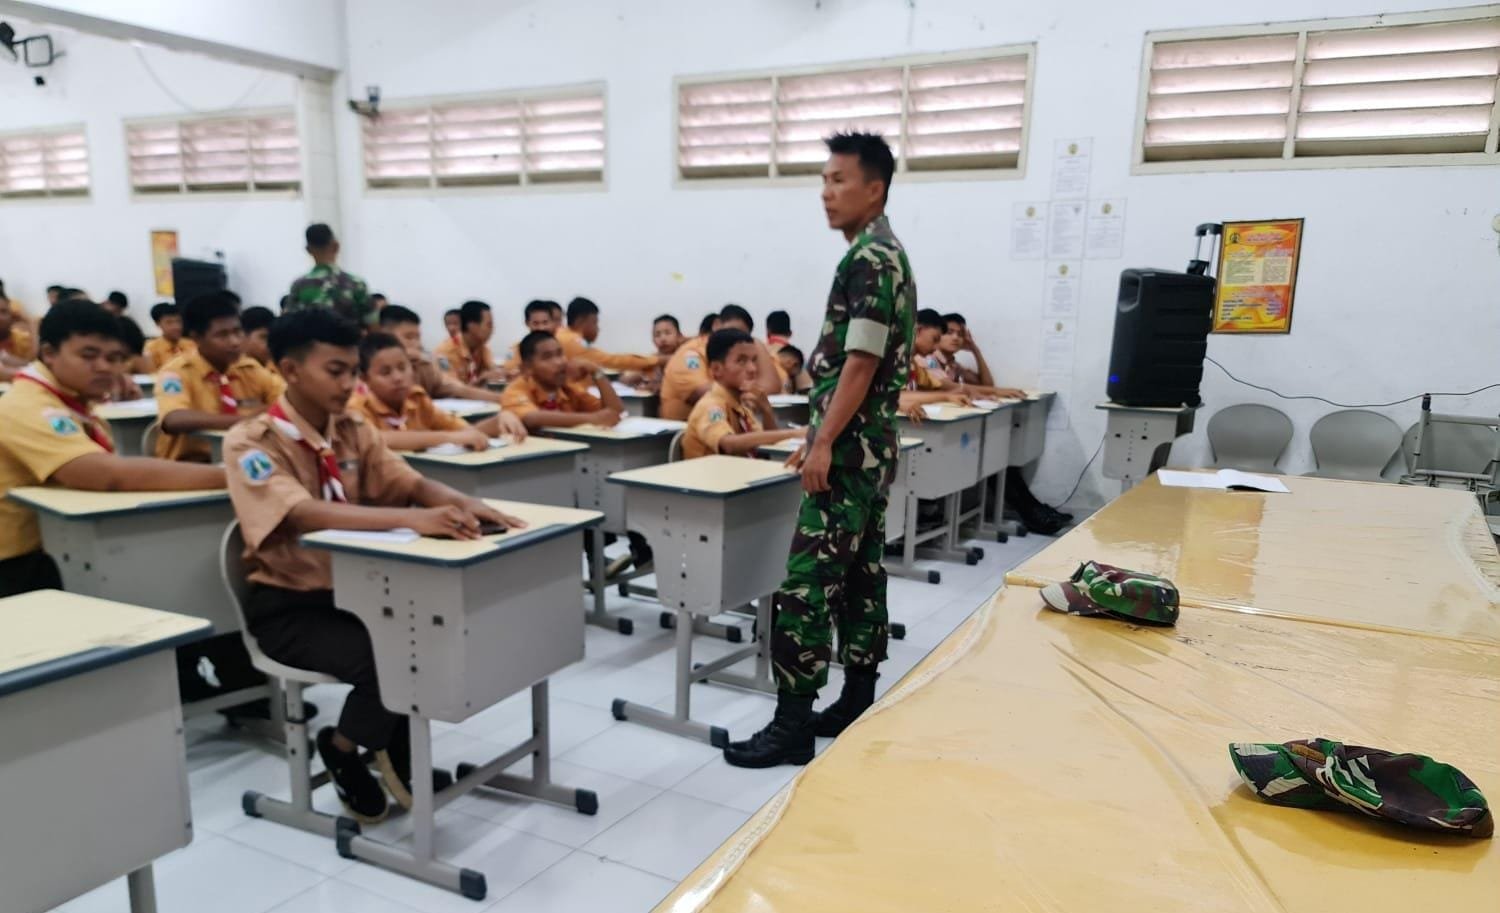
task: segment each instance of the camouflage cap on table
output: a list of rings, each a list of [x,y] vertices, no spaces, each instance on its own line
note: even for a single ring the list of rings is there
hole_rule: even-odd
[[[1179,595],[1174,583],[1164,578],[1090,561],[1081,564],[1068,581],[1052,584],[1042,589],[1041,596],[1050,608],[1070,614],[1094,616],[1104,615],[1147,624],[1174,625],[1179,615]]]
[[[1420,754],[1399,754],[1320,738],[1283,743],[1231,743],[1230,756],[1241,778],[1260,797],[1274,804],[1303,808],[1324,809],[1348,806],[1368,815],[1420,828],[1476,837],[1492,837],[1495,825],[1484,797],[1475,784],[1458,769]]]

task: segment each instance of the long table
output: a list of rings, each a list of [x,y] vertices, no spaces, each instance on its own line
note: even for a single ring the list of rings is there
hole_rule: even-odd
[[[1175,628],[1152,628],[1062,615],[1043,608],[1038,589],[1020,582],[1000,591],[688,878],[658,909],[672,913],[795,909],[1217,911],[1476,909],[1492,907],[1500,881],[1500,843],[1409,830],[1350,812],[1315,812],[1269,805],[1243,787],[1229,759],[1227,743],[1322,737],[1429,755],[1458,766],[1495,802],[1500,789],[1500,645],[1484,635],[1483,617],[1499,614],[1489,583],[1499,562],[1492,539],[1469,535],[1478,513],[1471,498],[1386,485],[1291,479],[1291,496],[1194,491],[1172,509],[1152,479],[1038,556],[1025,578],[1039,582],[1080,555],[1139,566],[1144,559],[1179,577],[1185,606]],[[1153,522],[1170,528],[1123,539],[1099,538],[1107,529],[1150,529]],[[1340,537],[1377,515],[1384,522],[1351,544]],[[1214,574],[1247,565],[1252,573],[1211,589]],[[1246,552],[1249,541],[1285,538],[1301,528],[1300,539]],[[1293,563],[1295,582],[1283,581],[1274,571]]]

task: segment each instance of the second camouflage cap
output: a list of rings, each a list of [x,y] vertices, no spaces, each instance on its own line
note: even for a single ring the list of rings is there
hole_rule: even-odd
[[[1174,584],[1165,578],[1112,566],[1098,562],[1091,561],[1082,563],[1069,580],[1044,587],[1040,594],[1049,607],[1069,614],[1093,616],[1109,616],[1140,623],[1159,625],[1174,625],[1179,615],[1179,594]]]

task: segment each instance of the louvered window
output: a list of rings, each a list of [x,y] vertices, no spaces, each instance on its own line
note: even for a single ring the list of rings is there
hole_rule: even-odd
[[[89,172],[88,151],[83,127],[72,127],[61,129],[0,135],[0,198],[86,195],[89,190]]]
[[[605,169],[605,105],[602,87],[589,89],[475,100],[436,101],[418,106],[396,104],[364,122],[364,176],[369,187],[413,187],[534,184],[543,183],[602,183]]]
[[[901,171],[966,171],[1019,172],[1024,145],[1031,48],[954,59],[917,59],[815,72],[767,75],[762,77],[679,81],[678,90],[678,171],[682,178],[767,177],[818,173],[828,155],[822,139],[836,131],[855,129],[881,133],[889,141]]]
[[[128,122],[126,136],[132,189],[138,193],[235,192],[297,190],[300,186],[300,143],[294,114],[289,110],[250,115],[218,116],[167,121]]]
[[[1431,153],[1464,153],[1493,156],[1496,152],[1497,80],[1500,76],[1500,17],[1495,6],[1431,16],[1431,22],[1412,16],[1357,23],[1318,23],[1272,29],[1265,34],[1172,40],[1164,35],[1151,35],[1144,118],[1138,161],[1284,160],[1337,156],[1400,156]]]

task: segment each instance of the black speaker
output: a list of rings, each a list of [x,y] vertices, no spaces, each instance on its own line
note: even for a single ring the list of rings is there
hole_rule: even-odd
[[[180,305],[185,305],[197,297],[222,290],[227,287],[227,277],[223,264],[215,261],[205,261],[182,258],[172,258],[172,271],[175,301]]]
[[[1207,336],[1211,329],[1215,280],[1209,276],[1153,269],[1125,269],[1121,273],[1106,394],[1113,403],[1142,407],[1198,406]]]

